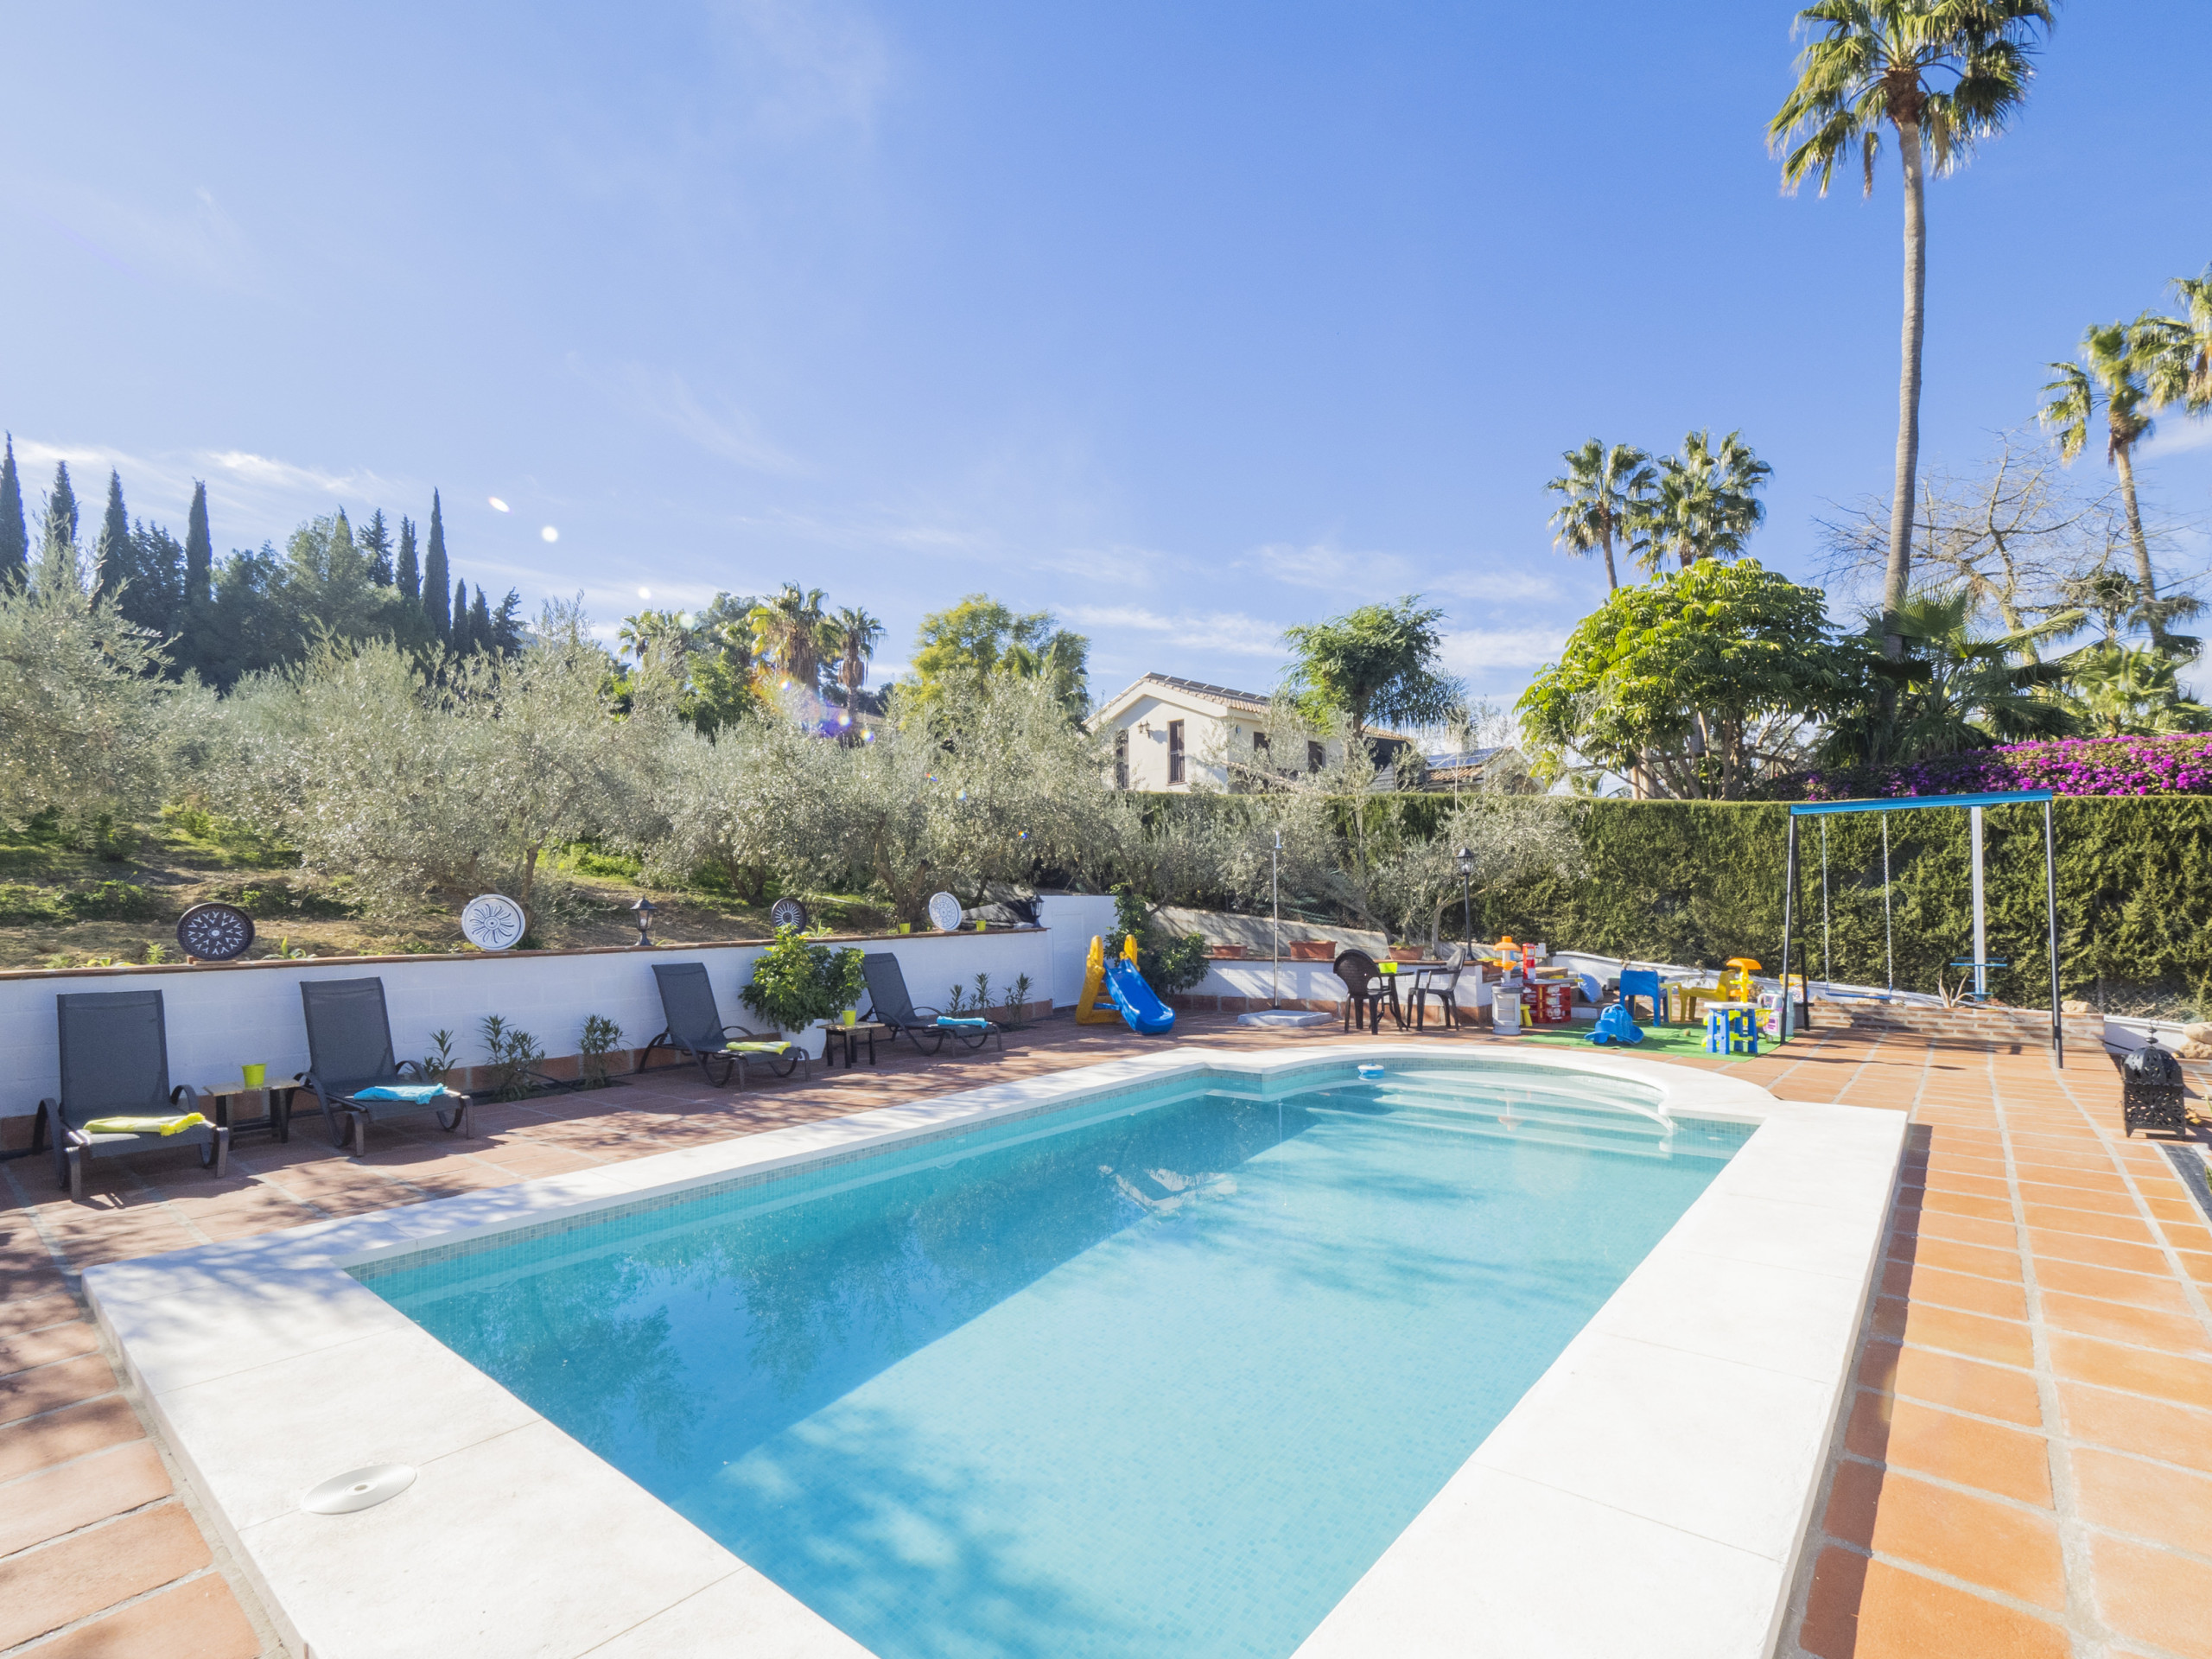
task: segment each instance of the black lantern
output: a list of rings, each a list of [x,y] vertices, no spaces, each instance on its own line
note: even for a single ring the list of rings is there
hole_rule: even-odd
[[[2144,1046],[2128,1054],[2121,1064],[2125,1133],[2131,1137],[2139,1127],[2187,1134],[2185,1081],[2177,1058],[2160,1046],[2154,1033]]]
[[[1455,861],[1463,880],[1463,919],[1465,945],[1471,953],[1472,947],[1471,881],[1476,861],[1471,849],[1463,846],[1456,853]]]
[[[639,947],[650,947],[652,943],[649,933],[658,908],[648,897],[641,897],[632,908],[639,928],[639,937],[636,943]]]

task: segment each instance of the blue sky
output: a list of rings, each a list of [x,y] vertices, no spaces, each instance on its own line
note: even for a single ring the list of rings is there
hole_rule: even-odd
[[[920,614],[978,588],[1091,634],[1098,691],[1154,670],[1264,689],[1277,675],[1281,626],[1413,589],[1449,607],[1452,662],[1478,691],[1509,698],[1603,591],[1601,570],[1552,552],[1542,486],[1563,449],[1592,435],[1668,449],[1691,427],[1738,428],[1776,469],[1760,557],[1806,573],[1823,504],[1886,487],[1894,437],[1901,206],[1890,166],[1873,195],[1783,198],[1761,134],[1789,83],[1791,7],[1763,0],[1526,5],[865,3],[863,0],[741,0],[729,5],[436,7],[16,6],[0,60],[1,412],[38,487],[62,454],[91,494],[112,461],[135,512],[181,526],[192,477],[209,480],[218,548],[254,545],[334,505],[423,517],[441,487],[456,571],[494,591],[583,594],[598,620],[799,580],[887,620],[882,671],[901,665]],[[2202,111],[2212,10],[2200,0],[2068,7],[2024,120],[1957,178],[1934,184],[1925,454],[1960,463],[2033,411],[2036,391],[2086,324],[2164,302],[2165,281],[2212,261],[2212,160]],[[2141,469],[2169,515],[2212,519],[2212,423],[2176,423]],[[2205,537],[2183,533],[2176,568],[2208,563]]]

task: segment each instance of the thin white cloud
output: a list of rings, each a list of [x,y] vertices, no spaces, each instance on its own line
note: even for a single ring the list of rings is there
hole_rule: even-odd
[[[1345,549],[1326,543],[1300,545],[1279,543],[1262,545],[1236,562],[1237,568],[1294,586],[1335,594],[1353,590],[1403,593],[1496,602],[1549,600],[1557,596],[1557,586],[1548,574],[1508,569],[1481,569],[1458,562],[1449,564],[1377,550]]]
[[[2141,454],[2144,460],[2153,460],[2163,456],[2212,448],[2212,418],[2163,418],[2152,438],[2145,443]]]
[[[1065,613],[1069,620],[1083,627],[1123,630],[1159,636],[1164,644],[1236,655],[1282,660],[1282,626],[1237,613],[1220,612],[1166,615],[1140,607],[1066,607]]]
[[[18,181],[13,188],[0,188],[0,198],[36,216],[84,252],[139,280],[158,283],[184,281],[229,290],[252,290],[260,280],[259,263],[248,238],[207,188],[151,199],[126,199],[105,194],[73,181],[50,178]]]
[[[338,473],[237,450],[175,452],[142,455],[105,446],[52,442],[18,435],[15,446],[24,476],[26,506],[42,504],[55,463],[67,462],[82,513],[98,513],[109,468],[120,474],[130,515],[167,524],[181,535],[195,480],[207,485],[212,532],[218,550],[253,546],[264,540],[280,543],[297,524],[343,505],[355,512],[380,504],[395,512],[420,500],[413,516],[426,518],[429,487],[362,470]]]
[[[1496,630],[1475,629],[1449,632],[1443,637],[1441,657],[1450,672],[1478,679],[1496,671],[1525,671],[1555,659],[1568,634],[1566,629],[1530,628]]]
[[[845,0],[729,0],[717,10],[723,52],[734,75],[751,95],[753,122],[769,135],[798,139],[837,128],[870,132],[879,104],[892,79],[892,54],[887,39],[874,18]]]
[[[753,415],[725,403],[715,410],[694,392],[680,373],[634,363],[621,364],[605,375],[594,374],[573,355],[570,366],[585,378],[597,384],[630,413],[661,423],[703,450],[756,472],[795,476],[810,471],[803,461],[767,438]]]

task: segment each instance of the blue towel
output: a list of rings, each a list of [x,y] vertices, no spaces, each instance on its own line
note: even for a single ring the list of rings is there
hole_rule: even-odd
[[[380,1085],[356,1091],[353,1098],[422,1103],[445,1096],[446,1090],[442,1084]]]
[[[985,1019],[978,1018],[956,1017],[941,1015],[933,1022],[939,1027],[987,1027],[992,1023]]]

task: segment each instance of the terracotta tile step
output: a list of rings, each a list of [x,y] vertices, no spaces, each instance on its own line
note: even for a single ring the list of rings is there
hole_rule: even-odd
[[[0,1561],[0,1649],[30,1640],[172,1582],[211,1564],[212,1555],[189,1512],[174,1502],[130,1515]]]

